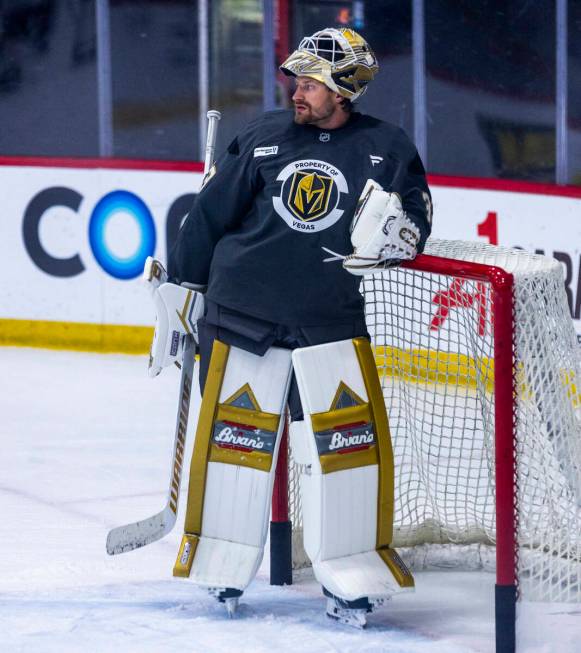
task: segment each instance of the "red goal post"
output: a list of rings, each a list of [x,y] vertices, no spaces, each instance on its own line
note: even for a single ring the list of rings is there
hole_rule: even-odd
[[[568,310],[560,264],[552,259],[512,249],[468,242],[431,240],[424,254],[402,267],[366,277],[362,285],[366,302],[368,326],[375,349],[394,445],[396,484],[394,545],[408,553],[413,567],[414,551],[422,550],[421,560],[427,560],[426,547],[444,547],[448,559],[464,547],[494,552],[496,567],[496,608],[497,652],[514,650],[516,600],[521,599],[548,601],[581,601],[581,401],[578,390],[581,371],[579,348]],[[282,445],[275,484],[271,544],[272,581],[290,582],[290,522],[294,523],[293,548],[298,549],[301,515],[296,476],[299,470],[285,462],[286,446]]]

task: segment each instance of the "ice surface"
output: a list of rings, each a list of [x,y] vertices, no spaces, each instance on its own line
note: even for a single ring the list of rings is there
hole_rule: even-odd
[[[386,608],[370,617],[368,630],[360,632],[333,623],[324,616],[325,600],[311,575],[304,571],[293,586],[281,588],[268,585],[268,558],[242,600],[238,618],[229,621],[223,606],[185,580],[172,579],[171,572],[182,530],[186,475],[177,527],[167,538],[140,550],[109,558],[104,550],[108,529],[158,512],[166,500],[179,378],[177,369],[166,370],[154,381],[146,376],[146,357],[83,354],[26,349],[0,348],[2,387],[0,405],[0,652],[109,652],[245,652],[482,653],[494,651],[493,614],[494,576],[483,572],[424,572],[416,574],[417,593],[394,599]],[[581,631],[581,606],[532,606],[522,612],[528,616],[519,622],[520,653],[573,653]]]

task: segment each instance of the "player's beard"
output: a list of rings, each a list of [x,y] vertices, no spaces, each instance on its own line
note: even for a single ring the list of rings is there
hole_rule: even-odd
[[[303,112],[297,114],[297,109],[295,104],[295,109],[294,122],[298,124],[312,124],[316,125],[318,122],[323,121],[332,116],[336,109],[336,106],[330,97],[322,106],[317,109],[313,109],[312,105],[305,102],[295,103],[306,108]]]

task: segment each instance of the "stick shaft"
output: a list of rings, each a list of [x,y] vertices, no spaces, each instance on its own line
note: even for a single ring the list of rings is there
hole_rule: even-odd
[[[183,353],[179,397],[168,497],[165,507],[158,513],[149,518],[113,529],[109,534],[107,540],[107,552],[113,555],[145,546],[165,536],[172,530],[176,520],[177,514],[187,427],[195,356],[197,346],[191,335],[188,334]],[[222,116],[218,110],[211,110],[207,112],[208,122],[204,168],[204,174],[207,174],[213,164],[218,122]]]
[[[221,118],[221,113],[216,110],[211,110],[207,112],[208,123],[204,167],[204,175],[206,175],[212,166],[214,160],[215,146],[217,134],[218,123]]]

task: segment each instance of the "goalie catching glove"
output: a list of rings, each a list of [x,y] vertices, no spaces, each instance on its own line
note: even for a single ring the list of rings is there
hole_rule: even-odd
[[[179,285],[168,282],[168,275],[160,262],[148,256],[144,268],[143,278],[150,291],[155,306],[156,314],[155,331],[151,347],[148,372],[150,377],[156,377],[163,368],[174,363],[180,366],[185,340],[189,335],[198,343],[197,321],[202,316],[204,309],[204,300],[203,293],[205,286],[194,284],[187,284]]]
[[[402,207],[400,195],[387,192],[374,180],[368,179],[359,200],[351,227],[351,241],[355,251],[344,259],[343,267],[352,274],[359,275],[374,273],[399,264],[403,261],[414,259],[417,254],[417,247],[420,240],[420,230],[407,216]]]

